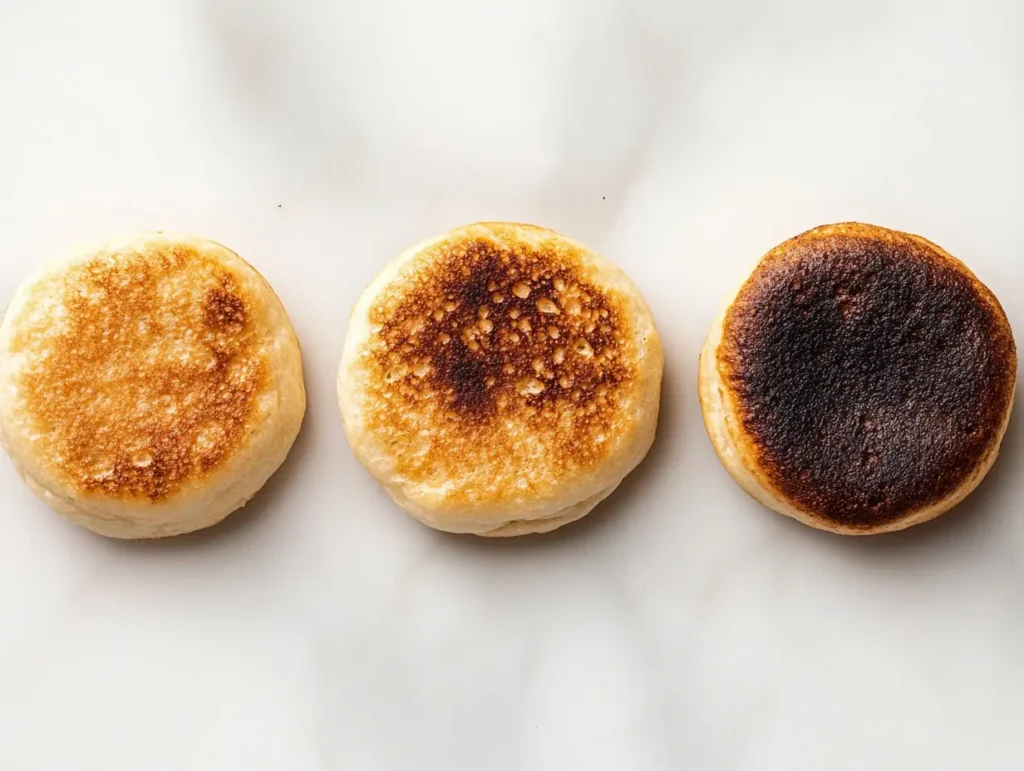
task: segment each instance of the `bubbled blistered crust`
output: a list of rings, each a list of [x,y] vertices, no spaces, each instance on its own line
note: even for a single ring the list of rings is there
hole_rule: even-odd
[[[517,452],[509,436],[493,430],[502,421],[523,422],[553,453],[553,474],[600,462],[622,390],[629,391],[634,376],[631,343],[613,299],[581,276],[578,268],[553,247],[542,249],[518,245],[504,249],[487,240],[477,239],[442,245],[435,259],[417,276],[414,290],[380,298],[370,313],[371,324],[380,331],[368,347],[371,386],[367,425],[373,430],[387,433],[413,450],[425,425],[442,433],[446,440],[427,456],[416,452],[400,453],[400,473],[414,473],[428,463],[444,474],[444,467],[464,463],[468,453],[486,452],[486,462],[496,463]],[[460,491],[469,499],[482,493],[471,482]]]
[[[843,225],[817,229],[787,242],[767,255],[728,309],[717,354],[719,371],[747,440],[757,448],[758,473],[794,507],[846,531],[888,529],[899,520],[954,496],[991,458],[1005,428],[1015,385],[1016,353],[1010,328],[996,298],[961,264],[924,239],[869,226]]]
[[[38,435],[36,451],[58,460],[58,465],[80,490],[157,500],[172,494],[186,478],[204,476],[239,445],[254,417],[254,397],[265,388],[266,370],[245,298],[234,276],[217,262],[202,256],[187,244],[175,244],[124,260],[104,253],[71,268],[60,279],[63,311],[57,323],[38,307],[28,307],[12,322],[17,331],[10,342],[9,353],[27,361],[15,384]]]
[[[522,532],[543,529],[531,521],[574,510],[609,484],[599,478],[609,459],[619,478],[642,457],[624,458],[623,450],[646,441],[653,389],[655,420],[662,353],[645,306],[638,306],[622,273],[566,238],[537,227],[491,224],[468,227],[418,248],[413,256],[400,259],[404,266],[356,310],[351,335],[339,382],[343,411],[356,451],[399,501],[434,526],[461,531],[514,535],[520,526],[510,527],[518,506],[524,509]],[[442,521],[455,510],[467,514],[464,523]]]

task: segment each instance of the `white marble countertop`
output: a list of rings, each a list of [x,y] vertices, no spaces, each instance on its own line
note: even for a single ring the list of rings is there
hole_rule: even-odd
[[[287,464],[252,505],[218,529],[164,543],[120,543],[94,537],[47,512],[0,460],[0,770],[187,769],[529,771],[580,769],[734,771],[1015,769],[1024,757],[1024,529],[1024,418],[1014,420],[994,474],[958,513],[901,535],[856,541],[817,533],[759,508],[723,472],[703,431],[694,387],[700,341],[720,301],[764,250],[808,227],[851,218],[922,233],[968,262],[1000,296],[1014,325],[1024,331],[1024,52],[1024,5],[1018,2],[581,0],[316,2],[237,0],[94,1],[0,0],[0,306],[36,261],[79,241],[129,229],[184,229],[223,241],[258,266],[285,301],[303,345],[310,403],[304,430]],[[584,240],[622,265],[647,295],[665,340],[667,367],[660,439],[643,467],[589,519],[550,536],[500,543],[433,533],[398,512],[349,454],[334,401],[334,377],[349,310],[362,286],[402,247],[453,226],[485,218],[536,222]]]

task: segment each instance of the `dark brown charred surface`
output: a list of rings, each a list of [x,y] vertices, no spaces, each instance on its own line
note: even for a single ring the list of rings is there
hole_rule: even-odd
[[[742,290],[727,316],[719,360],[724,378],[736,395],[743,425],[759,449],[761,463],[774,485],[799,507],[852,528],[879,526],[947,497],[971,475],[996,440],[1011,400],[1016,368],[1015,346],[1004,315],[988,292],[960,266],[925,244],[897,232],[875,237],[831,231],[826,235],[805,234],[770,254]]]
[[[70,270],[60,285],[66,314],[60,322],[50,319],[24,324],[12,347],[16,350],[46,350],[21,377],[20,390],[26,397],[26,408],[43,436],[46,452],[83,490],[159,500],[175,492],[186,479],[200,477],[216,467],[242,442],[255,413],[255,396],[265,387],[266,367],[247,300],[233,275],[189,246],[168,246],[129,256],[102,255]]]
[[[446,447],[433,446],[423,464],[466,463],[466,452],[479,453],[482,447],[512,454],[514,447],[501,448],[502,434],[489,429],[510,420],[523,424],[539,441],[556,443],[559,456],[551,462],[576,467],[595,462],[603,450],[602,435],[611,432],[623,392],[631,388],[635,373],[633,342],[621,316],[620,302],[587,280],[578,257],[568,248],[517,242],[501,243],[483,237],[461,239],[435,247],[438,255],[395,294],[385,293],[370,312],[370,323],[378,331],[366,349],[371,371],[370,424],[406,443],[417,426],[444,427]]]

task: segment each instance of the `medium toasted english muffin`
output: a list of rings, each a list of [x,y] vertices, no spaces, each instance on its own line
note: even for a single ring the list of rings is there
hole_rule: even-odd
[[[611,492],[644,457],[654,439],[660,396],[662,350],[651,314],[641,294],[621,270],[576,241],[536,226],[483,222],[457,229],[415,246],[393,260],[361,296],[352,314],[338,378],[339,401],[346,430],[356,456],[404,509],[429,526],[451,532],[501,537],[546,532],[583,517]]]
[[[815,228],[771,250],[728,302],[710,330],[700,359],[699,392],[707,431],[726,469],[749,494],[770,508],[813,527],[842,534],[861,535],[900,530],[935,518],[964,499],[982,480],[995,461],[1011,412],[1016,380],[1016,349],[1009,323],[997,299],[964,264],[921,237],[863,224],[849,223]]]
[[[266,281],[239,256],[219,244],[191,236],[149,233],[123,237],[69,254],[30,277],[17,292],[0,325],[0,439],[26,482],[48,505],[71,520],[100,534],[118,538],[155,538],[185,533],[215,524],[248,501],[282,463],[298,433],[306,406],[299,346],[283,306]]]

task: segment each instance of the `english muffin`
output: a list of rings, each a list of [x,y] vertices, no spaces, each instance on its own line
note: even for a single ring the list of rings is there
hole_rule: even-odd
[[[520,224],[481,223],[454,230],[411,248],[393,260],[362,294],[352,313],[338,379],[339,402],[347,434],[357,457],[403,508],[428,526],[451,532],[497,537],[546,532],[583,517],[608,495],[643,458],[653,442],[659,407],[663,354],[652,316],[641,294],[621,270],[580,243],[543,228]]]
[[[1009,323],[997,299],[964,264],[924,238],[865,224],[847,223],[816,228],[771,249],[725,306],[706,338],[699,369],[699,392],[707,431],[726,469],[749,494],[770,508],[813,527],[842,534],[862,535],[899,530],[930,520],[961,502],[981,481],[995,461],[1011,413],[1016,379],[1016,349]]]
[[[299,347],[285,310],[267,282],[233,251],[205,239],[159,232],[122,237],[72,253],[35,273],[19,288],[0,325],[0,439],[26,483],[51,507],[74,522],[103,535],[119,538],[159,538],[210,527],[247,502],[283,462],[300,428],[306,402]]]

